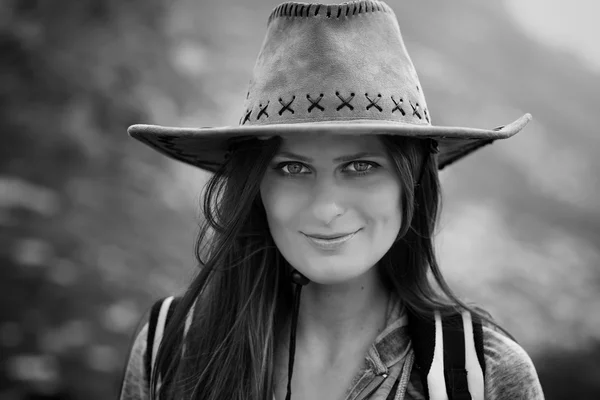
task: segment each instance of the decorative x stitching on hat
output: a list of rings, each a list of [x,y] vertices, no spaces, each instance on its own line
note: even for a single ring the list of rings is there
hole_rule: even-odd
[[[264,108],[262,104],[259,104],[260,110],[256,120],[259,120],[263,114],[264,115],[265,115],[267,119],[269,116],[267,112],[267,108],[269,104],[269,101],[267,101],[267,102],[264,106]]]
[[[419,103],[417,103],[413,105],[411,101],[409,99],[409,103],[413,110],[413,115],[415,115],[420,119],[422,119],[421,115],[419,111]]]
[[[368,110],[372,107],[374,107],[381,112],[383,111],[382,107],[377,104],[381,99],[382,95],[380,94],[377,95],[377,98],[371,99],[368,94],[369,93],[365,93],[365,97],[368,99],[369,103],[366,108]]]
[[[395,100],[393,96],[391,96],[391,99],[395,106],[396,107],[393,107],[391,112],[394,113],[397,109],[403,116],[406,115],[406,114],[401,105],[403,103],[403,99],[401,98],[397,101]]]
[[[312,113],[313,108],[317,107],[319,110],[323,111],[325,110],[324,107],[319,104],[319,103],[323,98],[324,94],[322,92],[316,100],[313,100],[308,93],[306,96],[308,100],[311,104],[308,109],[309,114],[311,111]]]
[[[285,111],[289,111],[290,113],[294,114],[294,110],[290,108],[291,105],[294,101],[296,97],[297,96],[292,96],[292,97],[287,103],[282,100],[284,99],[280,98],[279,99],[279,103],[283,106],[279,112],[279,115],[282,115]]]
[[[338,111],[347,106],[350,110],[354,110],[354,108],[350,103],[353,99],[355,97],[355,93],[351,93],[349,94],[351,95],[346,98],[342,97],[339,92],[336,91],[336,95],[342,102],[337,108],[336,110]]]

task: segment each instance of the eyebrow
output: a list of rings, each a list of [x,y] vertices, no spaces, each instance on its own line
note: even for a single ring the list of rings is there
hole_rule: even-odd
[[[360,152],[355,154],[341,156],[334,159],[334,162],[341,162],[354,160],[367,157],[383,157],[383,154],[379,153],[367,152]],[[311,158],[290,152],[282,151],[277,154],[276,156],[284,157],[292,159],[295,159],[306,162],[311,162],[315,161]]]

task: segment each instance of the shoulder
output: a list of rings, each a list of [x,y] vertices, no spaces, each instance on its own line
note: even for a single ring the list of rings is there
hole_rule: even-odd
[[[148,394],[147,379],[144,366],[144,362],[147,346],[148,323],[145,323],[136,335],[130,350],[130,354],[127,363],[122,383],[120,400],[140,400],[148,398]]]
[[[149,324],[146,322],[139,331],[135,337],[131,349],[130,361],[133,360],[137,362],[138,360],[142,365],[143,361],[143,357],[145,356],[147,349],[147,338],[148,334]]]
[[[483,326],[483,334],[484,354],[486,370],[485,386],[486,394],[486,399],[494,400],[515,399],[540,400],[544,399],[538,376],[531,358],[521,346],[510,338],[488,326]]]

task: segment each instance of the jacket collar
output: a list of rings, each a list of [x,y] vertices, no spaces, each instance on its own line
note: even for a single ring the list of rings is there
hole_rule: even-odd
[[[388,368],[395,364],[406,356],[410,348],[410,340],[407,327],[408,323],[408,319],[405,308],[397,296],[392,296],[388,303],[386,321],[386,326],[382,332],[378,335],[368,352],[367,357],[372,364],[375,373],[380,374],[387,373]]]

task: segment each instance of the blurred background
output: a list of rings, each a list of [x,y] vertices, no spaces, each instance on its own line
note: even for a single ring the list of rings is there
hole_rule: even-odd
[[[237,125],[250,73],[265,33],[267,17],[279,0],[65,0],[59,1],[3,0],[0,5],[0,176],[0,399],[115,399],[132,337],[142,315],[156,298],[181,291],[194,269],[193,251],[201,187],[207,175],[161,156],[126,136],[127,125],[141,122],[185,126]],[[441,265],[452,284],[465,298],[486,308],[513,334],[534,359],[547,399],[600,399],[600,212],[600,131],[600,51],[599,4],[596,0],[410,1],[388,0],[398,17],[408,49],[419,72],[435,124],[492,128],[509,122],[529,111],[535,120],[517,137],[485,148],[440,173],[446,196],[437,240]]]

